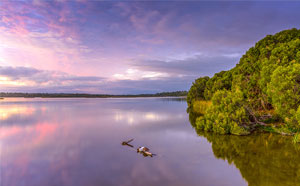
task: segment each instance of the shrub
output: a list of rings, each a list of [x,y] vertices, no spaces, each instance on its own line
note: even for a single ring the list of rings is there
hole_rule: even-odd
[[[249,117],[243,105],[244,99],[241,91],[237,91],[233,92],[225,90],[221,90],[216,92],[212,98],[212,103],[207,110],[206,113],[203,117],[199,117],[196,121],[197,128],[207,131],[212,131],[216,133],[225,134],[232,134],[243,135],[249,132],[243,127],[241,125],[246,123],[249,121]]]
[[[268,92],[267,90],[268,96],[272,99],[272,103],[275,108],[276,112],[284,119],[285,123],[292,127],[299,128],[299,124],[298,124],[296,116],[296,112],[299,106],[300,102],[300,64],[294,64],[289,66],[283,67],[285,66],[278,67],[273,73],[271,77],[271,81],[268,87]]]
[[[212,103],[211,101],[197,100],[195,102],[194,100],[193,106],[193,110],[196,114],[203,115],[204,115],[211,104]]]
[[[192,108],[192,105],[195,100],[204,100],[204,93],[206,86],[206,84],[209,79],[209,77],[205,76],[207,77],[202,77],[195,80],[195,81],[188,92],[187,96],[188,110]]]

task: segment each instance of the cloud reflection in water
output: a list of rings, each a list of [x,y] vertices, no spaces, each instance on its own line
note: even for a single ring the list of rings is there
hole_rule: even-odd
[[[6,186],[41,186],[59,185],[64,186],[99,185],[184,185],[196,185],[200,183],[215,183],[212,185],[220,185],[222,179],[222,185],[246,185],[237,169],[223,161],[214,158],[209,142],[198,137],[188,122],[188,117],[185,111],[186,107],[186,102],[164,101],[154,98],[144,99],[46,99],[8,100],[0,103],[0,109],[6,113],[6,117],[1,118],[1,134],[0,139],[2,146],[1,158],[2,184]],[[120,147],[120,141],[132,138],[136,139],[131,143],[135,146],[141,145],[149,147],[152,151],[158,154],[156,158],[147,159],[128,149]]]

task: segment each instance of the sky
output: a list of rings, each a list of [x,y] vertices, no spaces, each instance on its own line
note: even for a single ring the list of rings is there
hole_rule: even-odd
[[[91,1],[87,0],[67,1],[62,0],[50,1],[28,1],[24,0],[16,1],[5,1],[0,1],[0,92],[82,93],[103,94],[129,94],[154,93],[167,91],[188,90],[194,80],[202,76],[210,76],[219,71],[232,69],[237,63],[244,53],[258,41],[267,35],[276,33],[285,29],[300,28],[300,2],[292,1],[190,1]]]

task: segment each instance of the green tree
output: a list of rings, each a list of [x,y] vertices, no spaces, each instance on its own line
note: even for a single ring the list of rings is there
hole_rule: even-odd
[[[202,129],[206,131],[210,131],[221,134],[234,134],[241,135],[248,134],[248,131],[240,125],[246,124],[249,120],[249,116],[246,109],[243,107],[244,99],[241,91],[238,90],[234,92],[229,91],[225,90],[220,90],[215,93],[212,99],[212,105],[208,109],[203,117],[199,117],[196,121],[197,128]]]
[[[200,99],[208,100],[212,100],[212,104],[200,115],[196,122],[201,129],[224,134],[229,133],[239,133],[239,130],[234,131],[233,129],[243,129],[239,126],[250,126],[254,124],[266,125],[263,120],[277,125],[284,120],[284,126],[279,130],[284,130],[284,133],[300,128],[300,110],[299,106],[300,102],[300,84],[299,70],[300,58],[300,30],[294,29],[282,31],[274,35],[268,35],[259,41],[244,54],[237,65],[231,70],[217,73],[211,78],[201,83],[194,83],[190,90],[188,97],[188,102],[189,108],[202,108],[201,102],[192,102]]]
[[[266,94],[266,87],[269,81],[273,71],[279,66],[285,65],[289,65],[292,60],[297,58],[295,57],[300,55],[299,50],[299,46],[300,30],[294,29],[290,29],[278,33],[274,35],[268,35],[263,39],[256,43],[256,45],[248,50],[244,56],[240,60],[240,61],[233,70],[233,77],[232,87],[238,87],[243,91],[250,106],[255,109],[267,109],[271,108],[271,103]]]
[[[206,84],[209,79],[210,78],[206,76],[196,79],[193,83],[189,91],[188,92],[187,96],[188,110],[189,111],[193,102],[193,101],[198,100],[203,100],[205,99],[204,95],[205,87],[206,89]]]
[[[271,77],[271,81],[268,87],[267,93],[271,97],[274,108],[275,107],[276,111],[284,120],[288,124],[293,126],[290,127],[300,127],[295,117],[295,115],[300,103],[300,64],[294,64],[289,66],[281,66],[276,69],[273,73]]]
[[[224,90],[222,89],[229,90],[231,89],[232,79],[232,72],[230,71],[222,71],[218,73],[217,73],[211,78],[207,82],[204,94],[206,100],[210,100],[215,92],[219,90]]]

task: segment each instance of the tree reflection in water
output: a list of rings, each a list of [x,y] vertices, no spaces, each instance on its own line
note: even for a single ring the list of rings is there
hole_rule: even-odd
[[[248,182],[249,186],[265,186],[278,185],[293,186],[300,185],[300,146],[293,145],[291,137],[279,135],[271,133],[257,133],[247,136],[222,135],[196,130],[197,134],[206,138],[212,145],[213,152],[216,158],[227,160],[229,164],[234,164],[240,171],[244,179]],[[190,121],[193,127],[193,122],[194,116],[190,116]]]

